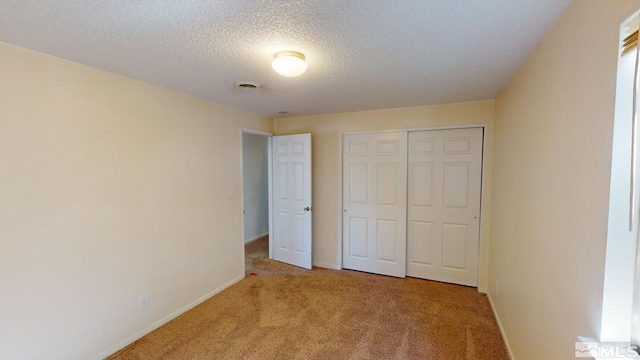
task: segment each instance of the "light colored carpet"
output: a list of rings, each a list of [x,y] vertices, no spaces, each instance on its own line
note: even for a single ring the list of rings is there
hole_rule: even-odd
[[[401,279],[345,270],[339,271],[324,269],[304,270],[267,259],[265,238],[246,246],[247,256],[247,273],[256,272],[257,276],[250,276],[229,288],[110,357],[111,360],[126,359],[444,359],[489,359],[493,360],[508,359],[508,355],[486,297],[473,288],[411,278]]]

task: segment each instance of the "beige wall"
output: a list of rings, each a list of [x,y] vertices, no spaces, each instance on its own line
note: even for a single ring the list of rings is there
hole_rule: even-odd
[[[83,359],[106,354],[157,324],[224,286],[243,277],[241,201],[239,195],[229,197],[229,185],[241,189],[241,127],[271,131],[272,120],[76,64],[0,43],[0,224],[0,359]],[[138,308],[138,298],[149,293],[150,307],[141,312]]]
[[[313,265],[334,268],[341,266],[342,226],[342,132],[367,131],[477,124],[485,124],[485,159],[483,179],[485,186],[483,193],[480,254],[479,287],[481,291],[487,289],[488,263],[488,241],[490,214],[491,160],[494,106],[493,100],[480,101],[443,105],[360,112],[280,119],[275,120],[276,134],[282,135],[308,132],[312,134],[313,240]]]
[[[515,359],[573,359],[576,336],[598,338],[600,332],[604,265],[607,230],[609,185],[616,76],[617,48],[620,23],[640,6],[640,1],[615,1],[582,0],[574,2],[496,99],[490,269],[491,298]],[[495,283],[499,281],[499,294],[495,294]]]

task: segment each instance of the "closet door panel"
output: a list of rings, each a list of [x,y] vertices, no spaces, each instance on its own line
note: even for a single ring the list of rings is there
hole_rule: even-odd
[[[391,132],[387,133],[344,135],[343,142],[343,268],[399,277],[404,277],[406,272],[406,228],[407,174],[407,132]]]
[[[407,275],[416,277],[477,287],[478,257],[483,131],[481,128],[436,130],[409,132],[408,174],[408,248]]]

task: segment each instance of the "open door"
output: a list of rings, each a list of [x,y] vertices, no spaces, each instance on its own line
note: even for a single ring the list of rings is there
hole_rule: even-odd
[[[270,258],[279,261],[308,269],[312,268],[312,229],[311,174],[311,134],[298,134],[297,135],[275,136],[271,138],[270,177],[270,230],[271,237]]]

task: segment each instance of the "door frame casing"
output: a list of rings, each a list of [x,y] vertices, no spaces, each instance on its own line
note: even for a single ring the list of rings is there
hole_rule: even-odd
[[[433,126],[391,129],[353,131],[340,131],[340,145],[339,149],[341,186],[339,187],[340,197],[340,210],[344,205],[344,193],[343,188],[344,170],[344,136],[355,134],[370,134],[392,132],[406,132],[408,137],[408,132],[419,131],[444,130],[456,129],[483,128],[482,151],[481,181],[480,198],[480,223],[478,247],[478,291],[486,293],[486,289],[480,287],[480,274],[483,273],[481,265],[483,257],[487,255],[483,251],[483,241],[489,241],[482,237],[485,225],[483,225],[484,213],[483,211],[485,187],[485,177],[487,173],[485,167],[487,163],[486,157],[489,152],[487,148],[486,133],[487,124],[465,124],[461,125]],[[338,251],[338,269],[343,269],[344,257],[343,249],[344,245],[343,221],[339,221],[338,230],[341,241],[339,242]],[[340,212],[342,216],[342,210]]]
[[[247,128],[240,127],[240,159],[241,163],[240,170],[240,180],[241,188],[240,194],[242,226],[241,232],[242,250],[242,259],[243,275],[246,271],[244,258],[246,257],[244,245],[244,225],[245,217],[242,211],[244,207],[244,171],[243,167],[244,157],[243,134],[250,134],[266,136],[268,141],[268,147],[267,151],[268,157],[268,177],[270,178],[271,170],[270,168],[271,162],[271,137],[275,135],[271,134],[273,133]],[[272,233],[271,218],[271,209],[270,205],[271,201],[269,198],[269,235]],[[270,259],[271,257],[272,247],[271,240],[271,236],[269,236],[269,245]],[[269,186],[268,189],[268,196],[271,197],[271,190]],[[268,179],[268,185],[271,186],[270,179]]]

